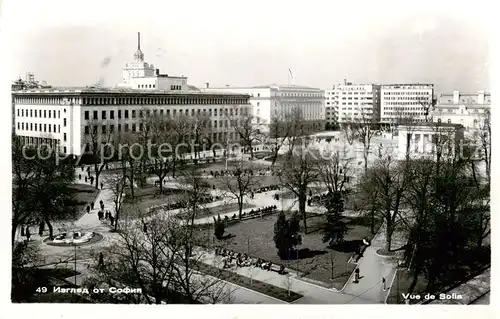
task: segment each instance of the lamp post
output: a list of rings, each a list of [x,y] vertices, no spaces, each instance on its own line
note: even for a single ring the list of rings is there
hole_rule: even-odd
[[[74,283],[76,287],[77,283],[77,266],[76,259],[77,253],[76,255],[77,250],[76,249],[77,247],[76,242],[75,244],[73,240],[74,252],[74,273],[75,271],[74,278]]]

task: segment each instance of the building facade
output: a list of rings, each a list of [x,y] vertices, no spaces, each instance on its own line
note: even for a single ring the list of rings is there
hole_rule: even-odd
[[[230,141],[236,141],[238,137],[235,128],[241,120],[251,114],[252,106],[249,102],[250,95],[234,93],[222,93],[202,92],[187,84],[187,77],[162,77],[157,70],[156,75],[152,65],[145,62],[139,46],[134,55],[134,63],[126,65],[122,72],[124,76],[123,82],[116,88],[99,88],[95,87],[77,88],[32,88],[12,91],[14,134],[21,136],[26,143],[45,143],[58,148],[63,154],[81,155],[88,151],[90,146],[89,136],[97,133],[101,142],[105,136],[118,135],[125,133],[141,132],[145,117],[153,115],[174,119],[181,118],[189,120],[191,126],[198,130],[203,129],[204,138],[211,143],[226,143]]]
[[[438,123],[428,122],[414,125],[400,125],[397,127],[398,131],[398,155],[399,159],[403,159],[408,155],[412,158],[435,158],[440,151],[443,157],[454,156],[459,146],[460,141],[464,140],[464,133],[465,129],[462,125],[458,124]]]
[[[396,124],[402,122],[406,122],[410,120],[413,122],[425,122],[430,120],[430,113],[432,110],[434,91],[434,84],[420,84],[393,84],[381,85],[380,92],[380,122],[385,123],[391,123]]]
[[[328,124],[335,122],[339,124],[351,122],[380,122],[380,85],[372,84],[352,84],[350,81],[343,84],[338,84],[334,86],[332,90],[328,90],[325,96],[325,109]]]
[[[484,120],[488,117],[491,110],[491,94],[483,91],[480,91],[476,93],[462,93],[458,91],[454,91],[453,93],[444,93],[439,96],[434,110],[432,113],[432,118],[434,122],[438,122],[454,124],[460,124],[464,126],[466,131],[479,129],[483,126]]]
[[[250,87],[231,87],[229,86],[217,88],[210,88],[207,83],[207,88],[200,89],[204,92],[217,92],[246,94],[250,95],[250,102],[252,106],[252,114],[255,119],[255,123],[259,125],[265,132],[273,117],[282,118],[286,119],[287,116],[292,114],[295,110],[299,110],[304,120],[310,123],[312,131],[319,131],[324,129],[325,116],[324,107],[324,91],[320,89],[294,85],[278,85],[274,84],[270,85]]]

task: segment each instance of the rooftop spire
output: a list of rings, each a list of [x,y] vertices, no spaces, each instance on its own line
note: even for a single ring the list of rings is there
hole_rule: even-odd
[[[137,33],[138,37],[138,48],[134,56],[135,61],[140,62],[144,62],[144,55],[141,50],[140,47],[140,32]]]
[[[138,32],[138,50],[140,50],[140,32]]]

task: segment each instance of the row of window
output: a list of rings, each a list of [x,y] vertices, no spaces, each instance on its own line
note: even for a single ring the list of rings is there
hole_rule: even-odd
[[[385,105],[421,105],[421,103],[419,102],[386,102]]]
[[[134,123],[130,124],[127,123],[123,124],[118,124],[117,128],[118,132],[140,132],[144,131],[144,127],[143,123]],[[219,121],[215,120],[216,121],[203,121],[199,123],[201,128],[229,128],[229,120],[223,120]],[[108,125],[100,125],[101,129],[98,133],[98,126],[93,124],[92,128],[92,134],[98,134],[115,133],[115,124],[110,124]],[[84,126],[84,134],[89,135],[91,126]],[[236,119],[233,123],[234,126],[239,126],[240,122]],[[192,125],[192,129],[194,129],[194,125]]]
[[[431,92],[425,91],[427,92],[411,91],[404,91],[402,92],[383,92],[385,96],[386,95],[428,95],[426,96],[430,95]]]
[[[34,97],[25,96],[21,97],[15,97],[13,101],[17,104],[24,104],[43,105],[59,105],[67,98],[59,97],[39,97],[41,96]],[[76,99],[70,99],[69,98],[68,103],[74,103]]]
[[[185,109],[183,113],[181,109],[177,114],[177,109],[173,109],[171,114],[170,109],[165,110],[163,109],[158,110],[156,109],[152,110],[148,109],[148,110],[126,110],[117,110],[117,118],[122,120],[122,114],[124,119],[133,118],[141,118],[153,116],[165,116],[163,115],[170,116],[184,115],[189,116],[190,112],[192,117],[196,115],[201,116],[207,116],[206,108],[202,110],[200,109],[192,109],[189,113],[189,109]],[[208,116],[219,116],[232,116],[245,115],[248,113],[246,109],[243,108],[239,110],[238,108],[232,109],[224,109],[220,108],[218,113],[218,109],[209,109],[208,112]],[[107,119],[109,113],[109,119],[115,119],[115,110],[101,110],[101,115],[99,119],[99,111],[93,109],[92,114],[92,119],[96,120],[101,119]],[[90,111],[84,111],[84,120],[90,120]]]
[[[22,136],[20,137],[23,143],[27,144],[36,145],[43,144],[48,145],[51,147],[59,147],[60,143],[61,142],[57,139],[48,138],[30,137],[26,136]],[[66,153],[67,149],[65,145],[63,148],[63,152]]]
[[[155,84],[148,84],[150,85],[146,84],[140,84],[139,83],[138,88],[155,88]]]
[[[60,110],[49,110],[26,109],[17,109],[17,117],[30,117],[39,118],[37,117],[44,118],[60,118]],[[66,113],[66,109],[64,109],[63,112]]]
[[[84,105],[200,105],[223,104],[247,104],[248,102],[246,98],[232,97],[216,97],[218,96],[211,97],[207,96],[203,97],[186,95],[187,96],[157,97],[98,97],[100,98],[92,97],[84,97],[82,101]]]
[[[233,133],[221,132],[215,132],[208,135],[206,136],[213,142],[226,142],[229,136],[229,141],[237,141],[239,137],[238,133],[232,132]],[[91,148],[91,147],[90,143],[86,143],[85,146],[85,152],[89,152]],[[194,138],[193,134],[189,137],[194,140]],[[64,147],[65,151],[66,153],[66,147],[65,149]]]
[[[384,100],[424,100],[422,101],[428,100],[428,97],[422,97],[420,96],[416,97],[412,96],[408,97],[407,96],[403,97],[385,97]]]
[[[17,129],[19,130],[23,130],[37,132],[59,133],[60,133],[60,129],[61,127],[60,125],[50,124],[34,123],[30,123],[18,122],[17,125]],[[64,133],[64,141],[66,141],[66,133]]]

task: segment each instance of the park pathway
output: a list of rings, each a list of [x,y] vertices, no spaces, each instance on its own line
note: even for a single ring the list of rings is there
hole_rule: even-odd
[[[304,297],[294,302],[294,304],[368,304],[375,302],[362,296],[354,295],[340,292],[312,284],[304,281],[298,278],[294,270],[286,270],[290,272],[285,275],[281,275],[276,272],[264,270],[258,267],[246,267],[230,268],[226,270],[239,274],[248,278],[249,284],[253,279],[263,282],[285,289],[289,289],[292,291],[303,295]],[[207,252],[200,249],[196,252],[200,255],[200,261],[219,268],[222,268],[221,256],[215,256],[215,252]]]
[[[385,247],[386,234],[385,229],[385,222],[380,228],[377,234],[372,240],[371,244],[365,251],[362,258],[358,262],[357,268],[360,269],[360,278],[359,283],[353,283],[353,274],[342,291],[348,294],[361,295],[365,298],[377,303],[385,303],[386,298],[392,284],[396,272],[398,259],[401,258],[403,251],[398,251],[392,257],[380,256],[376,251]],[[391,249],[396,249],[401,247],[406,244],[407,239],[404,232],[396,230],[393,235]],[[385,290],[383,286],[382,277],[386,279]]]

